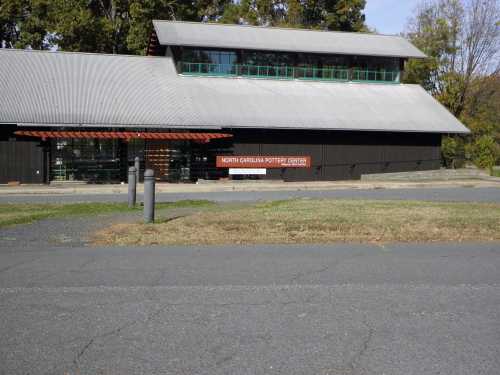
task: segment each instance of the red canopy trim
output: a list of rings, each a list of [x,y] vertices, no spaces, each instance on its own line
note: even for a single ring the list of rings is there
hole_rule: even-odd
[[[65,138],[88,139],[122,139],[126,140],[135,139],[158,140],[191,140],[199,142],[206,143],[213,139],[218,139],[231,138],[232,134],[216,133],[198,133],[180,132],[176,133],[170,132],[110,132],[88,131],[26,131],[16,131],[15,134],[21,136],[39,137],[45,140],[49,138]]]

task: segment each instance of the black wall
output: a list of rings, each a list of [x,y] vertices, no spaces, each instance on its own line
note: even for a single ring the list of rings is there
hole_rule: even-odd
[[[287,181],[326,180],[338,180],[359,179],[362,174],[439,169],[441,162],[440,148],[442,135],[423,133],[358,132],[346,131],[303,131],[281,130],[238,130],[234,129],[233,150],[234,155],[312,156],[312,169],[269,169],[265,178],[270,179],[283,179]]]
[[[362,174],[438,169],[441,164],[440,146],[441,142],[441,134],[337,131],[308,131],[243,129],[225,129],[234,135],[233,139],[214,141],[202,147],[197,152],[209,156],[209,160],[196,177],[203,178],[216,178],[226,176],[227,170],[215,169],[215,156],[223,154],[246,155],[312,156],[312,167],[307,169],[286,168],[282,169],[268,169],[267,175],[255,178],[280,179],[287,181],[342,180],[359,179]],[[13,134],[14,127],[1,126],[0,131],[0,183],[6,183],[10,181],[19,181],[23,183],[42,183],[46,181],[49,154],[44,151],[43,142],[30,138],[15,138]]]
[[[0,184],[4,184],[13,181],[18,181],[22,183],[44,183],[46,175],[46,168],[44,148],[39,140],[28,138],[17,138],[13,135],[14,127],[10,127],[5,125],[0,125]]]

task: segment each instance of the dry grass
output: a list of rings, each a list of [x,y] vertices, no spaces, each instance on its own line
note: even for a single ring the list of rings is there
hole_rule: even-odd
[[[478,241],[500,241],[500,204],[466,203],[444,203],[389,201],[331,200],[302,200],[277,201],[242,207],[213,206],[189,216],[155,224],[117,224],[96,234],[96,244],[107,245],[140,245],[247,244],[328,243],[351,242],[357,243],[388,242]]]

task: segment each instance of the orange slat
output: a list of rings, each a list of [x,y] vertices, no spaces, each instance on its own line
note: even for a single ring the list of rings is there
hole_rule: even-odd
[[[15,134],[21,136],[26,136],[37,137],[45,139],[50,138],[74,138],[87,139],[91,138],[100,139],[123,139],[127,140],[132,139],[144,139],[167,140],[196,140],[202,142],[208,142],[212,139],[232,138],[232,134],[216,133],[169,133],[153,132],[149,133],[133,132],[107,132],[85,131],[16,131]]]

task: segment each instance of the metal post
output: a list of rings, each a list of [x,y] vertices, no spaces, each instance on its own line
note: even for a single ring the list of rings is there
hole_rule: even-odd
[[[135,157],[134,162],[134,166],[136,170],[136,183],[139,183],[140,181],[140,161],[139,157]]]
[[[128,173],[128,206],[129,208],[133,208],[135,206],[136,202],[136,187],[137,183],[136,176],[136,171],[135,167],[130,167]]]
[[[144,173],[144,223],[150,223],[154,222],[155,195],[155,182],[154,171],[150,169],[146,169]]]

